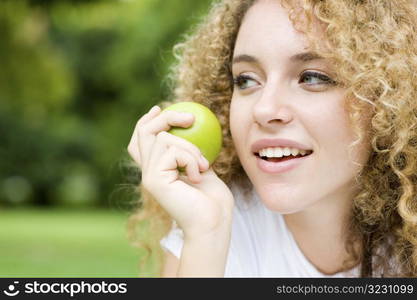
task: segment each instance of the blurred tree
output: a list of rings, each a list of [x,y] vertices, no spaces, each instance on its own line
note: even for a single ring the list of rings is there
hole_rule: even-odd
[[[180,38],[181,34],[207,10],[210,1],[178,0],[94,1],[12,1],[0,1],[0,54],[2,58],[2,67],[0,71],[0,171],[0,203],[11,204],[30,202],[43,205],[64,204],[74,206],[97,205],[108,206],[115,184],[124,182],[125,178],[119,167],[137,119],[155,103],[165,98],[167,87],[162,83],[172,59],[171,49]]]
[[[30,10],[23,2],[7,1],[0,3],[0,54],[2,61],[2,67],[0,73],[0,135],[2,140],[0,168],[0,178],[4,181],[0,193],[0,198],[13,203],[10,185],[5,189],[5,184],[17,176],[26,182],[32,191],[24,200],[28,201],[37,199],[40,204],[45,203],[48,187],[55,185],[59,172],[59,159],[57,154],[61,152],[64,145],[51,138],[48,128],[47,118],[52,115],[62,113],[70,101],[72,96],[75,82],[70,69],[65,63],[60,54],[49,41],[47,19],[41,10]]]

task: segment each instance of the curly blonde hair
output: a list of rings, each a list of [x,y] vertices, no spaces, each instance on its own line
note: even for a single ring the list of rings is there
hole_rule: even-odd
[[[323,57],[333,61],[337,82],[346,88],[346,105],[351,125],[357,137],[354,144],[359,143],[366,137],[372,147],[368,161],[362,168],[356,179],[361,189],[353,200],[346,244],[350,259],[344,262],[346,269],[361,263],[361,277],[370,277],[377,274],[390,277],[417,277],[417,202],[416,195],[417,173],[417,50],[417,2],[413,0],[307,0],[300,1],[280,0],[289,10],[290,18],[296,28],[305,33],[314,51]],[[236,155],[229,128],[229,109],[233,88],[230,67],[234,45],[239,28],[246,11],[258,0],[225,0],[214,2],[208,16],[174,50],[177,61],[171,71],[173,101],[160,103],[164,107],[173,102],[189,100],[204,104],[217,114],[223,129],[223,148],[212,168],[226,184],[237,183],[247,191],[251,189],[251,184]],[[128,220],[130,236],[139,246],[147,249],[149,254],[155,250],[159,261],[163,255],[158,242],[171,229],[172,219],[143,188],[139,186],[141,196],[137,210]],[[135,230],[138,224],[145,224],[149,234],[139,238]],[[361,120],[371,110],[372,115],[367,129],[360,126]],[[315,35],[317,23],[324,27],[324,39]]]

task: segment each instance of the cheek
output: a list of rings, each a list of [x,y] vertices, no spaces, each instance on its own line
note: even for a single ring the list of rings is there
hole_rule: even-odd
[[[366,162],[368,155],[369,142],[365,136],[361,144],[356,144],[352,147],[349,147],[356,141],[357,137],[350,123],[348,113],[342,105],[335,105],[328,110],[324,110],[321,115],[321,121],[316,123],[314,127],[314,134],[317,138],[319,149],[322,155],[328,159],[327,161],[333,165],[337,161],[341,172],[345,172],[349,170],[349,173],[357,171],[358,164],[362,165]]]
[[[353,142],[354,136],[353,131],[349,124],[348,115],[341,102],[333,103],[329,106],[330,100],[326,106],[318,109],[310,119],[312,125],[308,127],[314,130],[313,136],[317,136],[318,140],[319,146],[330,145],[334,148],[344,147],[347,143]]]
[[[233,101],[233,97],[231,103],[230,107],[229,124],[229,125],[232,137],[235,143],[242,139],[242,136],[241,136],[244,131],[242,130],[242,126],[245,121],[243,118],[244,114],[237,103],[237,101]]]
[[[232,101],[230,106],[229,119],[229,126],[231,134],[233,139],[235,138],[235,129],[236,119],[236,115],[234,107],[234,102]]]

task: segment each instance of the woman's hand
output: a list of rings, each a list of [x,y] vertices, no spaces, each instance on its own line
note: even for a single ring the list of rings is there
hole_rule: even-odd
[[[128,147],[128,152],[142,170],[142,182],[143,186],[171,216],[183,230],[186,237],[190,238],[210,234],[225,226],[230,226],[230,222],[234,201],[231,191],[209,166],[208,162],[202,155],[200,150],[190,142],[166,132],[172,126],[182,127],[186,128],[192,125],[194,118],[192,114],[169,111],[162,112],[158,106],[154,106],[148,113],[141,117],[137,124]],[[184,167],[186,174],[179,174],[178,167]]]

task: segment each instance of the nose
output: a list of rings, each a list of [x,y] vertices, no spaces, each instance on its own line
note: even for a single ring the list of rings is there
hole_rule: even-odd
[[[271,86],[265,86],[262,93],[260,97],[253,107],[253,116],[256,123],[263,127],[267,128],[276,126],[276,124],[287,124],[293,120],[293,113],[291,109],[288,104],[289,99],[285,92],[283,88],[279,88],[276,84],[275,86],[269,85]]]

